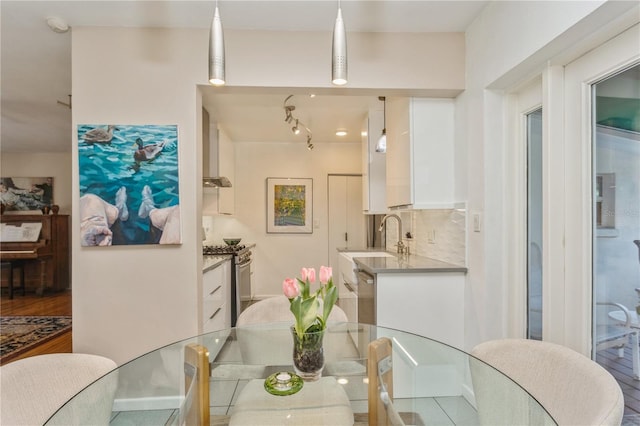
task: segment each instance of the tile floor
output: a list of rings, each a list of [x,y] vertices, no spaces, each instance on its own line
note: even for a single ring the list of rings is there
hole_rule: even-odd
[[[420,421],[415,424],[434,425],[479,425],[476,411],[462,396],[458,397],[446,397],[424,398],[413,400],[396,399],[394,402],[400,412],[418,413]],[[238,396],[250,379],[237,379],[221,380],[211,381],[211,394],[216,396],[214,403],[211,407],[212,425],[220,425],[225,424]],[[151,410],[146,411],[114,412],[110,424],[114,426],[137,425],[161,425],[172,424],[176,416],[176,410]],[[367,388],[364,382],[365,374],[354,374],[345,377],[349,381],[343,385],[347,394],[351,400],[354,413],[367,413]],[[213,363],[212,374],[215,378],[216,370],[227,357],[234,359],[233,351],[237,351],[237,344],[233,341],[229,341]]]

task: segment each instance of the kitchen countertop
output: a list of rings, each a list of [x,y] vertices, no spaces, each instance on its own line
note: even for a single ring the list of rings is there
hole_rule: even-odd
[[[393,255],[390,257],[354,257],[353,259],[357,265],[365,271],[371,274],[386,273],[419,273],[452,272],[468,272],[466,267],[445,262],[430,258],[417,255],[403,255],[388,251],[385,252]],[[367,248],[365,249],[338,249],[339,252],[364,252],[368,251],[375,252],[379,252],[384,251],[379,248]]]
[[[219,266],[226,261],[231,259],[233,255],[203,255],[203,273],[215,268]]]

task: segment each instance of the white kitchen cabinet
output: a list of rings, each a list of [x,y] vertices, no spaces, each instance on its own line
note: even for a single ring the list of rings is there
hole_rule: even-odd
[[[229,259],[214,268],[204,272],[203,279],[203,286],[201,298],[202,314],[200,321],[201,327],[201,333],[206,333],[231,327],[231,260]]]
[[[383,214],[387,212],[386,197],[386,154],[375,151],[376,144],[384,127],[384,111],[371,109],[363,122],[362,129],[362,179],[363,188],[362,193],[363,199],[363,203],[362,207],[365,214]]]
[[[433,208],[457,208],[454,191],[454,103],[452,99],[388,97],[386,107],[387,149],[386,158],[386,193],[387,207],[420,209]]]
[[[442,342],[458,348],[464,348],[464,294],[465,272],[430,272],[428,273],[378,273],[376,278],[376,303],[377,325],[410,332]]]

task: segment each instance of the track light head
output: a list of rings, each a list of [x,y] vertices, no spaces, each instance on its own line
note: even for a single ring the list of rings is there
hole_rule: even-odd
[[[296,135],[300,134],[299,122],[297,118],[296,120],[296,124],[292,127],[292,132]]]

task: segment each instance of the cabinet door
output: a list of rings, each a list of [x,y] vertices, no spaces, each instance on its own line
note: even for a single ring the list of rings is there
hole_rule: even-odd
[[[413,204],[413,196],[411,183],[412,169],[412,153],[410,129],[410,98],[387,98],[386,111],[387,144],[386,163],[386,192],[387,206],[393,207]]]

